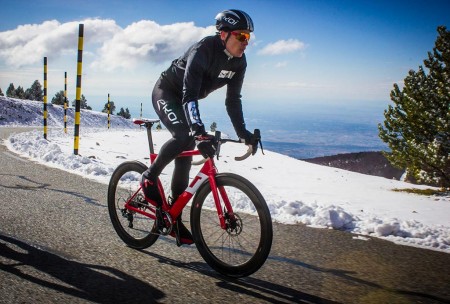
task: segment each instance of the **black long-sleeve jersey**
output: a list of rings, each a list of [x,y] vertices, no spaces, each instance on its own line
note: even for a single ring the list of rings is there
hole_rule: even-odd
[[[180,57],[172,62],[171,66],[162,73],[161,81],[166,81],[178,92],[182,93],[182,105],[205,98],[212,92],[226,85],[227,89],[225,102],[227,111],[236,132],[239,137],[244,138],[246,129],[242,111],[241,92],[247,64],[245,54],[241,57],[233,57],[226,53],[226,49],[219,35],[207,37],[193,45]]]

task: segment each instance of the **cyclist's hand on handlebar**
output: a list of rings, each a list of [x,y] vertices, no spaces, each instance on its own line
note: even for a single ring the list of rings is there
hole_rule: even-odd
[[[261,137],[259,129],[255,129],[254,133],[250,132],[251,131],[246,130],[246,133],[243,139],[244,139],[246,145],[248,145],[252,146],[252,155],[255,155],[257,151],[258,147],[258,143],[259,145],[261,141]]]
[[[195,137],[201,136],[207,134],[205,130],[205,128],[203,124],[197,123],[193,123],[191,127],[191,136]]]
[[[208,157],[212,158],[215,156],[216,152],[216,148],[217,146],[215,137],[212,135],[210,135],[205,132],[204,134],[196,136],[195,138],[197,146],[198,149],[204,158],[208,158]]]

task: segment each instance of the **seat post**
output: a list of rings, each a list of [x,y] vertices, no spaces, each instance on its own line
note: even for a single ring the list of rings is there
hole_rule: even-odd
[[[147,130],[147,134],[149,146],[150,154],[154,154],[154,149],[152,135],[152,127],[154,123],[154,122],[147,121],[145,124],[145,126]]]
[[[139,125],[140,127],[144,126],[146,127],[148,140],[150,153],[153,154],[154,154],[154,150],[153,143],[152,134],[151,130],[154,124],[160,122],[160,120],[155,119],[151,119],[142,118],[138,119],[133,119],[133,123]]]

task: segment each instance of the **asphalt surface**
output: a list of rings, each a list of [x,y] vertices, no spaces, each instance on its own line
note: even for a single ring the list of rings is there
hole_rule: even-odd
[[[203,261],[194,246],[177,247],[173,239],[162,237],[150,248],[140,251],[126,247],[116,235],[109,220],[106,202],[107,186],[64,171],[44,166],[18,156],[3,146],[9,132],[25,130],[0,127],[0,303],[217,303],[221,302],[238,303],[450,303],[450,254],[400,245],[374,238],[366,240],[355,239],[355,235],[340,231],[309,228],[302,225],[290,225],[274,224],[274,240],[271,253],[266,263],[258,272],[247,278],[231,279],[218,275]]]

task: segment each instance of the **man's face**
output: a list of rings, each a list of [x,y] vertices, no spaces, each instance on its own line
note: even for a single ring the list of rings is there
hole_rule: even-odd
[[[227,50],[232,56],[237,57],[242,57],[248,44],[248,41],[250,37],[250,32],[246,30],[241,30],[237,31],[234,31],[230,33],[226,32],[220,32],[221,38],[224,42],[225,41],[228,35],[229,34],[231,35],[230,36],[225,45]]]

